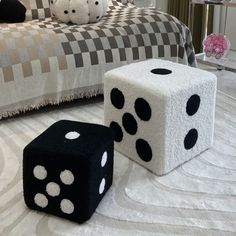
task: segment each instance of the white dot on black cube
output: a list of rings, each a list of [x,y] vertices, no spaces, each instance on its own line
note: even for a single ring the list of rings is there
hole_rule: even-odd
[[[66,185],[71,185],[74,181],[74,177],[73,173],[69,170],[65,170],[60,173],[60,178],[63,184],[64,183]]]
[[[68,199],[63,199],[60,204],[61,211],[66,214],[72,214],[74,211],[74,204]]]
[[[38,193],[34,196],[34,201],[36,205],[42,208],[45,208],[48,204],[48,200],[47,198],[44,194]]]
[[[44,180],[47,176],[47,171],[44,166],[40,165],[38,165],[34,167],[33,171],[34,177],[40,180]]]
[[[75,131],[70,131],[72,132],[68,132],[65,136],[66,139],[72,140],[76,139],[80,137],[80,134],[79,133]]]
[[[106,183],[105,178],[103,178],[100,184],[99,189],[99,194],[102,194],[104,192],[105,186]]]
[[[60,192],[60,187],[57,183],[51,182],[47,184],[46,187],[46,191],[48,194],[49,195],[53,197],[58,196],[59,196]]]
[[[108,156],[107,157],[107,152],[104,152],[102,158],[101,163],[101,167],[104,167],[106,164]]]

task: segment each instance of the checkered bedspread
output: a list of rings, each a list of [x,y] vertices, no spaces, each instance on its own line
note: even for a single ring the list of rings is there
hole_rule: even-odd
[[[12,24],[0,24],[0,84],[8,87],[11,82],[20,83],[22,80],[25,86],[27,80],[30,90],[35,92],[29,95],[24,89],[15,93],[19,96],[9,102],[9,95],[6,104],[6,100],[0,96],[0,117],[5,111],[8,105],[19,103],[19,101],[29,101],[34,98],[47,94],[55,95],[48,100],[55,102],[60,102],[65,91],[71,91],[65,95],[81,97],[81,94],[75,94],[75,90],[83,87],[98,86],[102,87],[102,81],[103,73],[108,70],[131,62],[153,58],[160,58],[167,59],[188,65],[195,66],[195,56],[193,48],[191,34],[186,26],[170,15],[158,12],[153,9],[139,9],[132,5],[126,6],[119,2],[115,1],[110,1],[108,14],[104,17],[98,23],[79,26],[61,23],[55,19],[50,17],[50,12],[48,0],[37,1],[31,0],[23,0],[28,9],[27,14],[27,19],[24,23]],[[37,91],[38,86],[42,86],[47,91]],[[15,105],[12,110],[20,110],[19,106]],[[46,80],[50,80],[50,84],[44,85]],[[24,109],[32,103],[28,102]],[[11,93],[10,88],[7,92]]]

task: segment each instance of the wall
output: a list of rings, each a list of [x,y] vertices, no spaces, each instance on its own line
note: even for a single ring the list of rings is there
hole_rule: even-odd
[[[155,0],[153,1],[156,1],[156,6],[157,10],[165,12],[167,12],[167,10],[168,0]],[[151,5],[151,3],[153,0],[135,0],[135,2],[136,6],[141,7],[146,7],[150,5]]]
[[[167,12],[167,10],[168,0],[156,0],[156,5],[158,10],[165,12]]]
[[[236,17],[236,8],[231,7],[229,8],[228,9],[228,14],[226,20],[226,28],[225,32],[231,43],[231,49],[236,50],[236,27],[235,23]],[[222,33],[224,33],[225,19],[225,14],[226,12],[224,7],[221,7],[217,6],[216,8],[215,6],[214,23],[214,28],[213,32],[217,34]],[[236,0],[233,0],[234,3],[236,3]]]

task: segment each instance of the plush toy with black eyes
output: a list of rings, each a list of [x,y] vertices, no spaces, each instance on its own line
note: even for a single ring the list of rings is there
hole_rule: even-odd
[[[0,22],[11,23],[23,22],[25,19],[26,8],[25,7],[20,1],[16,0],[0,0]]]
[[[76,24],[80,25],[81,24],[85,24],[99,21],[102,17],[102,16],[106,15],[108,4],[108,0],[51,0],[50,2],[51,6],[50,6],[52,14],[53,15],[59,20],[66,23],[70,22]]]

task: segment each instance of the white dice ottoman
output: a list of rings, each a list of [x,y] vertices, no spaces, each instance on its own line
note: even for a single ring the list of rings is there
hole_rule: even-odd
[[[194,157],[210,147],[213,141],[215,102],[217,80],[214,74],[195,68],[163,60],[153,59],[128,65],[109,71],[105,74],[104,85],[105,107],[105,124],[113,129],[115,133],[115,148],[126,156],[142,165],[157,175],[162,175],[169,172],[178,166]]]

